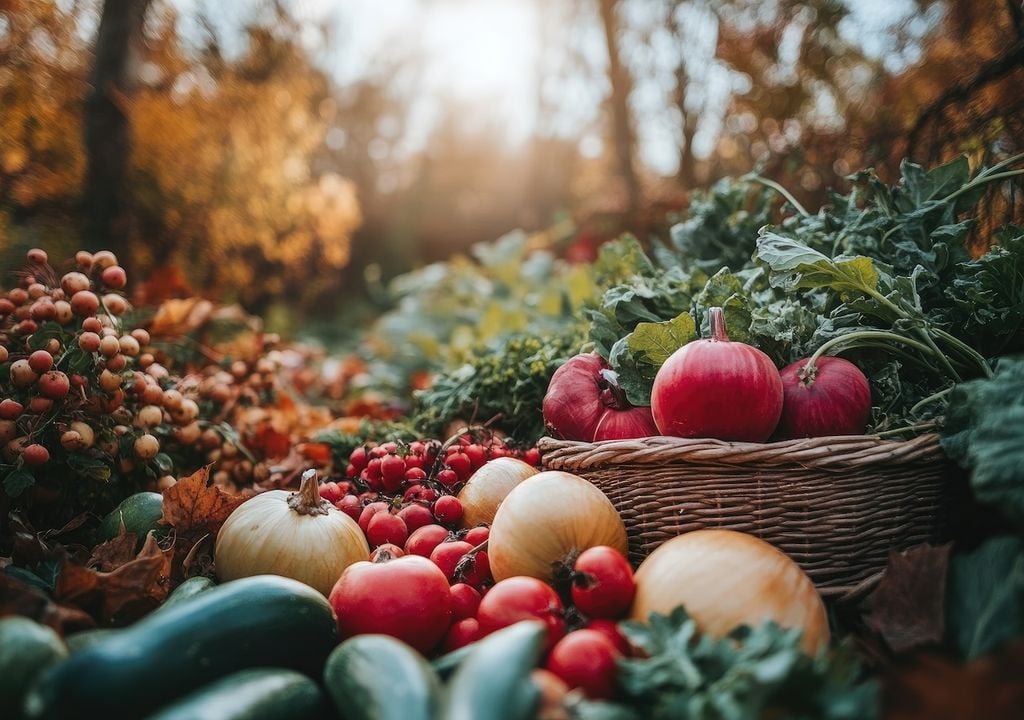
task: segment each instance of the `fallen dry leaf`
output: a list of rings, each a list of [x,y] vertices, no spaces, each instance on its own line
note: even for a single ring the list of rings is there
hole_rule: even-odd
[[[880,634],[890,648],[898,654],[921,647],[940,644],[944,636],[945,626],[945,591],[951,544],[938,546],[920,545],[901,553],[891,552],[887,567],[876,589],[869,599],[870,613],[864,618],[867,627]]]
[[[165,600],[169,591],[173,549],[162,550],[154,536],[150,533],[144,546],[135,558],[109,572],[104,572],[66,561],[58,577],[53,598],[59,603],[77,606],[97,619],[101,625],[122,624],[142,616]]]
[[[245,500],[246,496],[229,494],[216,485],[208,485],[209,465],[180,480],[173,486],[163,492],[162,523],[174,527],[178,533],[195,530],[215,534],[233,510]]]
[[[883,717],[887,720],[1018,720],[1024,716],[1024,642],[1018,642],[995,654],[965,665],[959,665],[945,658],[933,655],[919,655],[888,674],[883,681]]]
[[[15,578],[5,573],[0,573],[0,617],[11,615],[22,615],[49,626],[63,636],[77,631],[95,627],[96,623],[90,616],[79,608],[66,606],[55,603],[40,589]]]
[[[137,537],[133,534],[124,533],[122,525],[122,533],[116,537],[94,547],[86,566],[93,567],[102,572],[110,572],[134,559],[136,555]]]

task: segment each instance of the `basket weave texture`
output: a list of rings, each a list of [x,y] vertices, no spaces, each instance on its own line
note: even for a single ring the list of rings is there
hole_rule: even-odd
[[[906,441],[892,441],[870,436],[837,436],[760,444],[663,437],[585,443],[542,438],[539,444],[545,469],[567,471],[585,478],[604,492],[622,516],[629,536],[630,560],[637,564],[664,541],[691,530],[726,528],[753,534],[778,547],[800,564],[824,595],[843,595],[885,568],[889,552],[925,542],[944,541],[950,527],[952,496],[949,479],[954,468],[943,454],[936,434],[925,434]]]

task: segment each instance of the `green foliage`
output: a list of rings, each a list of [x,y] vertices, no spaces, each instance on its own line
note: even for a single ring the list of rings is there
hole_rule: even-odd
[[[640,657],[623,659],[619,662],[623,704],[580,702],[574,709],[574,716],[583,720],[629,720],[647,718],[654,720],[741,720],[764,717],[797,718],[866,719],[878,716],[878,693],[874,683],[857,684],[861,672],[850,647],[842,647],[831,655],[822,654],[812,659],[800,647],[800,630],[785,630],[772,623],[753,629],[743,625],[721,640],[698,633],[695,622],[681,606],[667,616],[653,613],[647,624],[627,622],[620,625],[630,642],[641,649]]]
[[[1020,538],[1005,536],[991,539],[974,552],[953,557],[950,568],[947,591],[947,634],[951,642],[966,659],[972,660],[988,654],[1010,639],[1024,635],[1024,543]]]
[[[977,380],[959,385],[950,393],[950,402],[942,432],[942,445],[947,454],[970,472],[971,486],[978,500],[997,507],[1024,530],[1024,359],[1005,358],[999,362],[993,378]]]
[[[427,435],[441,437],[448,423],[457,418],[466,422],[483,423],[495,420],[490,426],[508,433],[512,439],[531,444],[545,432],[542,411],[543,399],[552,375],[566,360],[578,353],[584,338],[580,329],[576,334],[541,336],[530,334],[519,334],[497,340],[475,349],[464,364],[437,377],[431,387],[417,394],[416,401],[417,411],[412,424]]]

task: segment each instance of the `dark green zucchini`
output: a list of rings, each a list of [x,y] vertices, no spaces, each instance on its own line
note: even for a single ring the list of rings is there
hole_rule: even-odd
[[[66,637],[65,641],[70,654],[75,654],[106,640],[122,631],[116,628],[94,628],[80,631]]]
[[[354,637],[346,641],[331,653],[324,670],[324,682],[338,716],[344,720],[434,720],[439,716],[441,691],[440,681],[428,662],[415,650],[396,639],[383,635],[369,634]]]
[[[211,579],[206,577],[198,576],[187,579],[183,582],[172,591],[162,605],[157,608],[154,612],[163,612],[195,597],[215,587],[216,583]]]
[[[141,545],[149,531],[161,529],[158,523],[162,516],[162,495],[154,492],[141,492],[132,495],[123,500],[114,510],[105,517],[96,532],[96,539],[97,543],[108,541],[119,535],[122,522],[127,533],[136,535]]]
[[[448,686],[442,716],[444,720],[477,720],[481,718],[492,720],[530,720],[534,715],[540,699],[540,691],[529,678],[542,653],[546,632],[542,623],[535,621],[523,621],[493,633],[473,645],[473,650],[459,665]]]
[[[226,583],[163,612],[153,613],[131,627],[76,654],[44,675],[26,700],[26,709],[31,718],[139,718],[214,680],[246,668],[274,666],[295,669],[317,679],[321,676],[324,662],[337,643],[336,625],[330,606],[321,594],[300,582],[277,576],[257,576]]]
[[[148,720],[318,720],[325,716],[327,705],[323,694],[315,682],[295,671],[270,668],[255,668],[234,673],[191,693],[147,717]]]
[[[0,619],[0,718],[12,719],[20,717],[24,697],[30,684],[44,671],[67,656],[67,650],[63,642],[54,630],[22,616],[11,616]]]

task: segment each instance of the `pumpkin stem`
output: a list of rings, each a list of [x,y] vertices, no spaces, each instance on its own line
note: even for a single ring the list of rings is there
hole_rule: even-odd
[[[302,515],[327,515],[329,503],[321,498],[319,491],[319,483],[315,469],[310,469],[303,472],[299,490],[288,496],[287,503],[290,508]]]
[[[712,307],[709,311],[709,315],[710,319],[712,340],[723,342],[728,342],[729,340],[727,333],[723,309],[719,307]]]

